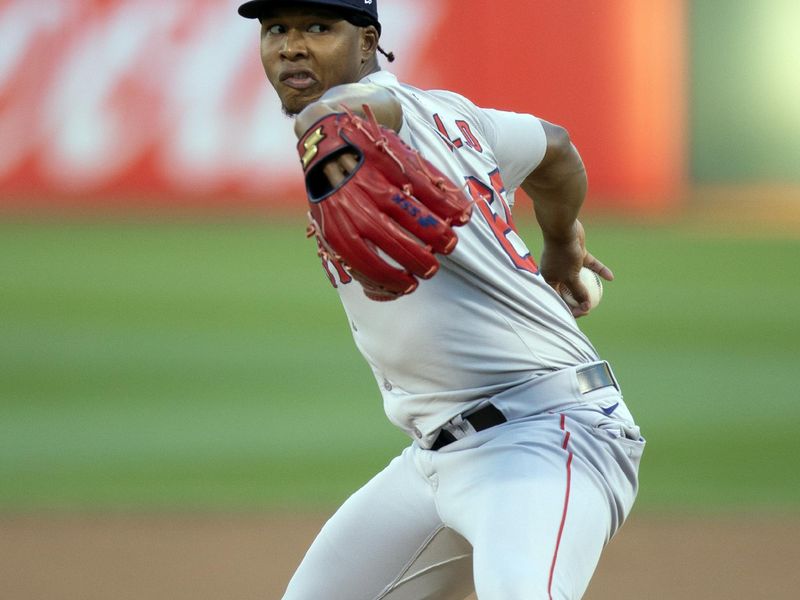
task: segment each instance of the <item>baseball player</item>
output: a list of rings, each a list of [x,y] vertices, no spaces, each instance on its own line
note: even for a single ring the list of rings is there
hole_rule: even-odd
[[[475,592],[480,600],[576,599],[583,596],[603,548],[627,518],[637,492],[637,472],[644,445],[612,371],[575,324],[591,308],[577,272],[584,266],[611,280],[611,271],[587,252],[578,213],[586,193],[586,175],[580,157],[564,129],[529,115],[480,108],[455,92],[416,90],[378,66],[380,27],[376,0],[254,0],[239,6],[240,15],[261,21],[261,60],[287,114],[295,116],[300,160],[306,176],[312,234],[316,236],[324,272],[338,292],[356,344],[374,372],[389,420],[410,435],[411,444],[337,511],[320,532],[288,585],[283,600],[458,600]],[[510,210],[520,186],[532,197],[544,242],[538,264],[516,232]],[[556,290],[569,288],[580,306],[570,310]]]

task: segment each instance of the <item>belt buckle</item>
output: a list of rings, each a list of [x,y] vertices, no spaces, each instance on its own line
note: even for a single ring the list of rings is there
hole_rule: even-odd
[[[469,435],[476,433],[476,430],[470,422],[470,421],[466,419],[464,414],[458,414],[442,426],[442,430],[446,431],[452,435],[456,440],[461,439]]]
[[[469,421],[464,418],[460,413],[446,423],[441,427],[437,436],[432,446],[431,450],[437,450],[467,436],[476,431]]]

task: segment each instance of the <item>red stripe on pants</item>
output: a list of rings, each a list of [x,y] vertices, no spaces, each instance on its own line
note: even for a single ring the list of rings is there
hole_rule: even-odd
[[[571,484],[571,464],[573,457],[573,453],[569,450],[566,463],[566,486],[563,511],[554,552],[550,570],[548,586],[548,598],[552,600],[552,584],[560,545],[565,525],[569,503]],[[565,415],[561,415],[560,424],[560,429],[565,432],[564,440],[562,448],[567,449],[570,437],[570,432],[566,430],[566,419]]]

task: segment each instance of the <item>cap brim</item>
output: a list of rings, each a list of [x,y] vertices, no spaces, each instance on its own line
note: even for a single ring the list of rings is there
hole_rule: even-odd
[[[251,0],[239,6],[238,10],[238,14],[244,18],[255,19],[259,17],[262,9],[261,5],[266,3],[262,0]]]
[[[260,17],[265,7],[270,4],[287,3],[287,0],[251,0],[239,6],[238,11],[240,16],[251,19],[256,19]],[[334,8],[342,8],[341,4],[335,0],[328,1],[324,0],[291,0],[291,3],[299,3],[333,7]]]
[[[344,18],[351,22],[360,26],[372,25],[376,27],[379,35],[381,34],[381,26],[377,19],[367,11],[361,11],[355,8],[342,6],[341,0],[251,0],[239,6],[238,13],[243,17],[251,19],[258,19],[263,15],[264,11],[268,6],[283,3],[303,4],[316,6],[342,12],[344,14],[353,16],[345,16]],[[366,20],[363,23],[355,20],[356,17]]]

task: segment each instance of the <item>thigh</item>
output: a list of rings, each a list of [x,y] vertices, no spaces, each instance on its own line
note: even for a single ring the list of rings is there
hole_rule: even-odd
[[[441,525],[430,539],[426,541],[419,552],[385,592],[379,596],[379,600],[463,600],[474,590],[472,572],[472,547],[464,538],[453,530]]]
[[[436,509],[433,490],[427,478],[416,469],[413,448],[408,448],[386,468],[346,501],[321,530],[289,584],[283,600],[386,600],[463,599],[470,591],[471,548],[467,542],[443,525]]]
[[[474,546],[474,578],[479,600],[580,599],[588,584],[612,529],[615,498],[606,478],[584,459],[585,452],[602,451],[582,428],[572,428],[569,420],[557,415],[545,415],[523,423],[502,426],[494,437],[473,447],[442,454],[438,469],[440,476],[440,511],[445,522],[464,535]]]

